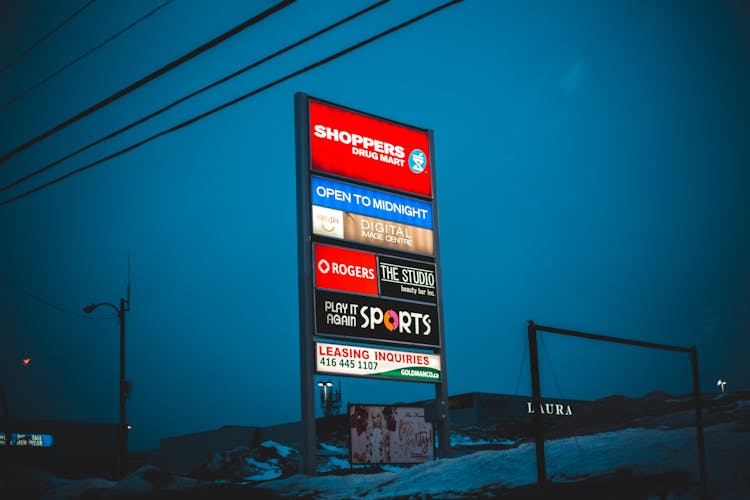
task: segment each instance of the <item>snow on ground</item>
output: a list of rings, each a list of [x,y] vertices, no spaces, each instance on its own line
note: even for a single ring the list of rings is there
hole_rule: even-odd
[[[42,500],[62,500],[79,497],[88,491],[96,489],[109,489],[116,483],[100,478],[90,478],[69,483],[52,489],[44,493],[40,498]]]
[[[325,473],[330,472],[336,470],[345,470],[351,468],[349,460],[340,458],[334,456],[330,456],[323,462],[318,464],[316,470],[320,473]]]
[[[513,488],[536,483],[536,460],[534,443],[527,443],[512,449],[482,451],[458,458],[433,461],[396,472],[311,477],[298,474],[285,479],[264,483],[263,487],[283,496],[312,496],[318,498],[344,499],[358,497],[368,499],[431,495],[443,498],[468,497],[485,489],[502,487]],[[695,480],[698,476],[698,465],[695,427],[672,430],[630,428],[618,431],[548,441],[545,447],[547,458],[547,473],[556,483],[604,474],[623,468],[628,468],[637,473],[654,474],[677,470],[688,471]],[[750,449],[750,434],[746,432],[734,432],[731,424],[720,424],[705,429],[709,471],[709,488],[715,498],[750,498],[750,465],[745,456]]]
[[[150,466],[145,466],[138,469],[134,472],[128,475],[112,486],[107,491],[106,496],[114,496],[139,495],[153,492],[155,489],[155,485],[153,481],[149,479],[149,476],[155,476],[157,477],[162,475],[156,467]]]
[[[349,467],[349,450],[337,440],[321,443],[318,453],[318,475],[314,477],[296,474],[299,457],[298,450],[268,440],[256,448],[238,447],[212,455],[191,477],[170,475],[152,466],[144,466],[116,483],[101,479],[65,480],[38,471],[15,469],[14,479],[20,491],[32,486],[46,500],[74,498],[143,498],[142,494],[176,493],[183,492],[189,497],[203,496],[221,498],[230,490],[249,497],[262,494],[259,487],[283,497],[356,498],[374,499],[415,497],[466,498],[504,493],[511,489],[523,496],[536,481],[536,456],[533,442],[520,443],[501,437],[507,433],[471,428],[454,430],[451,437],[457,455],[463,451],[469,455],[412,466]],[[547,474],[551,482],[595,485],[603,480],[617,488],[627,488],[631,484],[645,485],[649,495],[668,490],[671,498],[697,499],[695,488],[686,484],[687,480],[698,482],[697,428],[685,423],[685,400],[675,400],[679,405],[667,414],[652,398],[639,400],[625,420],[607,427],[602,419],[612,413],[623,416],[624,398],[610,398],[579,422],[570,422],[567,435],[551,427],[545,447]],[[750,401],[721,395],[703,400],[709,492],[714,500],[749,499],[750,493]]]
[[[278,478],[283,474],[278,464],[278,460],[271,459],[266,462],[258,461],[250,457],[244,459],[248,465],[255,470],[255,473],[244,477],[249,481],[264,481]]]
[[[122,498],[135,497],[159,491],[179,492],[195,488],[201,483],[193,478],[178,476],[170,476],[154,466],[143,466],[117,482],[99,478],[91,478],[68,482],[68,484],[50,489],[39,498],[46,500],[54,500],[75,499],[83,497],[88,498]],[[98,489],[100,493],[93,493]]]
[[[322,451],[318,451],[318,455],[331,455],[348,456],[349,452],[348,448],[344,448],[329,444],[325,443],[320,443],[320,447],[322,448]]]
[[[283,468],[279,458],[288,458],[292,453],[292,449],[273,441],[269,440],[261,443],[260,447],[269,451],[271,455],[264,458],[265,460],[248,457],[244,459],[246,464],[252,472],[244,477],[244,481],[255,482],[266,481],[281,477],[283,473]]]
[[[480,438],[478,439],[471,436],[460,433],[461,432],[452,431],[450,436],[451,442],[451,447],[464,446],[474,446],[499,445],[512,446],[517,441],[501,438],[486,439]]]
[[[318,473],[328,473],[333,471],[348,470],[352,469],[349,460],[349,450],[346,448],[323,442],[319,444],[320,449],[316,451],[319,458],[316,469]]]
[[[279,457],[288,457],[292,453],[292,449],[288,447],[271,440],[263,442],[260,446],[265,448],[272,449],[271,448],[275,450]]]

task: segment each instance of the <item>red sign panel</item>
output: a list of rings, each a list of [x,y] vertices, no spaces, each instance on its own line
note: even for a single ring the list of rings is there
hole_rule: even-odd
[[[312,169],[431,197],[431,164],[428,133],[422,131],[395,124],[311,100],[309,104],[311,160]]]
[[[375,254],[325,245],[316,244],[314,249],[315,275],[315,287],[321,288],[372,295],[378,295],[378,274]]]

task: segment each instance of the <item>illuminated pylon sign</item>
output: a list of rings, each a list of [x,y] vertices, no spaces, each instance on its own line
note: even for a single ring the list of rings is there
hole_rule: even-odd
[[[300,361],[302,373],[303,467],[305,473],[314,471],[315,374],[384,378],[431,384],[435,387],[440,456],[448,456],[449,444],[448,399],[442,311],[439,236],[432,131],[367,114],[298,93],[295,97],[297,158],[298,257],[300,292]],[[324,340],[329,351],[383,354],[402,361],[367,360],[315,353]]]

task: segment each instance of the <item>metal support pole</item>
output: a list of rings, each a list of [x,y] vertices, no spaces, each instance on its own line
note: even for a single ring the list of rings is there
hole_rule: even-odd
[[[542,416],[541,411],[541,394],[539,370],[536,327],[533,321],[529,320],[528,331],[528,335],[532,389],[532,402],[533,408],[532,421],[535,440],[537,471],[537,481],[539,489],[540,498],[547,499],[546,469],[544,445],[544,433]]]
[[[316,451],[315,402],[313,385],[314,375],[314,364],[312,359],[314,355],[312,341],[303,339],[300,343],[301,408],[302,432],[301,455],[301,472],[310,475],[314,474],[316,470]],[[299,322],[303,323],[302,318]]]
[[[704,434],[702,415],[701,395],[698,366],[698,358],[697,351],[695,346],[691,346],[690,351],[693,379],[694,398],[697,439],[699,459],[700,479],[702,491],[702,498],[709,498],[707,484],[707,473],[705,447]]]
[[[0,387],[0,401],[2,404],[3,414],[2,427],[0,427],[0,432],[3,432],[5,436],[5,444],[2,448],[3,463],[4,487],[10,489],[11,485],[10,462],[10,447],[11,431],[9,407],[6,395],[2,387]]]
[[[439,292],[437,305],[440,328],[439,335],[441,374],[440,382],[435,385],[436,430],[439,447],[437,451],[440,458],[450,458],[451,453],[450,432],[450,422],[448,376],[445,334],[445,323],[443,314],[442,283],[442,275],[439,263],[441,259],[437,192],[436,163],[434,141],[434,133],[430,130],[428,134],[429,149],[432,155],[432,167],[433,219],[434,254],[436,285]]]
[[[121,478],[126,474],[128,449],[128,431],[126,421],[126,399],[128,390],[125,375],[125,303],[125,299],[121,298],[118,314],[120,325],[120,379],[119,402],[119,442],[118,477]]]
[[[115,305],[109,302],[93,303],[83,308],[84,313],[89,314],[101,306],[106,306],[112,308],[116,313],[119,322],[120,330],[120,343],[119,350],[120,356],[119,369],[119,420],[118,439],[119,443],[117,455],[117,465],[115,473],[118,479],[122,478],[125,474],[128,468],[128,427],[126,421],[126,399],[130,391],[130,383],[125,379],[126,326],[125,313],[129,311],[130,307],[130,283],[128,283],[127,298],[120,298],[119,308]]]
[[[311,214],[309,159],[309,136],[308,95],[298,92],[295,96],[295,136],[297,148],[297,197],[298,245],[299,309],[300,360],[300,386],[302,430],[301,455],[301,472],[305,474],[315,474],[316,468],[315,390],[313,386],[315,373],[313,333],[313,318],[314,314],[312,269]]]
[[[437,417],[436,428],[439,448],[437,449],[439,458],[450,458],[450,427],[448,413],[448,400],[447,385],[444,381],[435,385],[435,391],[436,395],[435,404],[436,419]]]

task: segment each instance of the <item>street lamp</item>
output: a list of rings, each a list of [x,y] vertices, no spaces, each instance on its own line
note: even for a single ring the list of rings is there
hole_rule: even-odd
[[[119,451],[117,473],[119,478],[123,478],[127,461],[128,439],[128,427],[125,421],[125,411],[126,399],[131,390],[131,383],[125,379],[125,315],[130,309],[129,292],[128,299],[120,298],[120,308],[111,303],[105,302],[87,305],[82,309],[86,314],[90,314],[100,306],[107,306],[111,308],[116,312],[120,326],[120,372],[119,395]]]
[[[318,387],[320,387],[322,392],[321,397],[321,401],[324,406],[324,408],[329,399],[328,394],[328,388],[332,387],[333,385],[334,384],[330,381],[321,382],[323,381],[317,383]]]
[[[331,389],[334,384],[330,381],[321,381],[316,384],[321,388],[320,401],[321,399],[321,408],[325,417],[328,417],[332,415],[337,415],[340,408],[341,395],[340,386],[338,391]]]

